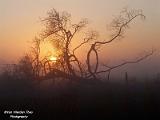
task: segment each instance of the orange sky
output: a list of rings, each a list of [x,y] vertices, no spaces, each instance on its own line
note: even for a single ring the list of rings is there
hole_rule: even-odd
[[[89,29],[94,29],[100,32],[104,38],[108,36],[106,26],[114,17],[114,16],[118,15],[121,10],[125,7],[137,9],[142,9],[147,18],[144,22],[138,19],[131,25],[131,29],[127,31],[123,40],[115,42],[103,49],[102,48],[103,59],[107,61],[118,60],[122,60],[128,58],[133,58],[141,53],[145,50],[149,50],[153,47],[157,49],[157,55],[152,60],[152,66],[158,63],[154,62],[160,60],[159,54],[160,42],[160,7],[159,9],[160,4],[160,0],[117,0],[58,0],[1,0],[0,3],[0,62],[5,61],[12,62],[16,62],[19,58],[21,56],[26,52],[27,52],[30,46],[30,42],[34,37],[40,33],[42,26],[39,19],[45,17],[48,10],[54,7],[59,11],[66,11],[72,14],[72,18],[74,22],[78,21],[82,18],[88,18],[90,22]]]

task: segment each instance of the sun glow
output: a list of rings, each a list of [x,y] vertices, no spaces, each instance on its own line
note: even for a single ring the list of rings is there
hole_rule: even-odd
[[[50,55],[49,60],[55,62],[57,61],[57,57],[53,56],[51,56]]]
[[[41,59],[44,59],[45,58],[51,62],[55,62],[54,63],[56,62],[58,58],[57,57],[59,54],[57,49],[53,47],[53,46],[50,42],[46,41],[47,42],[42,42],[40,47],[41,49],[41,54],[40,55]]]

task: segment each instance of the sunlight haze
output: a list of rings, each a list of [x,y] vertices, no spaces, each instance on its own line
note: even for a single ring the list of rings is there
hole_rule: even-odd
[[[150,70],[153,71],[153,74],[160,72],[160,19],[160,0],[0,0],[0,63],[14,63],[18,61],[21,56],[29,51],[31,44],[32,39],[40,33],[44,27],[39,18],[45,18],[47,11],[54,7],[59,12],[66,11],[71,14],[73,23],[77,22],[83,18],[88,18],[89,22],[89,28],[98,31],[102,39],[108,39],[110,34],[110,33],[107,27],[115,16],[119,15],[120,11],[125,7],[132,9],[141,9],[146,17],[146,20],[137,19],[130,25],[130,29],[126,30],[125,36],[122,40],[118,40],[112,43],[101,50],[102,62],[106,61],[111,64],[134,58],[140,55],[145,51],[149,51],[153,48],[156,48],[156,53],[150,58],[142,62],[137,65],[129,65],[129,71],[134,72],[134,71],[138,72],[142,71],[146,74],[151,74]],[[82,60],[87,50],[85,48],[84,51],[77,51]],[[56,60],[56,58],[52,56],[51,61],[52,59]]]

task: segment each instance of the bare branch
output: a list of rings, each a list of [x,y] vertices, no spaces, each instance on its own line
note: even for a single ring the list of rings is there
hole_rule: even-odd
[[[115,35],[112,37],[113,38],[107,41],[105,39],[102,43],[102,41],[97,41],[92,44],[88,52],[87,57],[87,62],[88,70],[92,77],[93,76],[95,79],[96,77],[96,75],[94,75],[98,72],[92,72],[90,62],[91,64],[90,60],[92,59],[90,59],[92,51],[96,54],[96,63],[99,61],[98,54],[96,47],[100,48],[102,44],[103,45],[113,42],[117,38],[121,36],[122,36],[123,33],[125,28],[127,28],[129,23],[133,21],[133,20],[139,16],[141,17],[145,17],[142,13],[137,11],[133,12],[128,12],[127,10],[125,11],[124,12],[126,16],[124,17],[121,16],[114,20],[113,25],[115,25],[114,27],[117,31]],[[97,71],[98,67],[98,64],[97,63],[96,65],[96,67],[94,71]],[[111,70],[110,68],[109,70]]]
[[[72,26],[74,29],[74,31],[72,35],[74,36],[74,34],[83,28],[88,24],[88,20],[86,19],[81,20],[78,24],[73,24]]]
[[[139,16],[142,17],[146,17],[142,14],[139,14],[132,16],[132,18],[129,18],[126,22],[122,23],[119,23],[118,20],[117,21],[118,23],[115,24],[123,24],[119,26],[119,25],[113,27],[118,27],[118,31],[116,35],[111,39],[107,41],[102,42],[98,41],[94,43],[95,45],[98,44],[105,44],[110,43],[120,36],[122,35],[120,34],[124,31],[121,31],[126,27],[127,27],[129,23],[133,21],[133,20]]]
[[[111,66],[105,65],[104,66],[108,68],[108,69],[100,71],[99,70],[96,74],[104,73],[107,72],[111,72],[111,70],[119,68],[127,64],[131,64],[140,62],[149,57],[152,55],[153,55],[154,51],[153,49],[151,52],[147,54],[142,57],[138,58],[140,59],[129,61],[127,61],[115,66]]]
[[[78,46],[73,49],[73,54],[75,54],[75,51],[81,47],[83,45],[90,42],[91,41],[95,40],[96,38],[97,40],[97,36],[98,36],[96,31],[90,31],[88,35],[88,37],[84,38],[83,42],[78,45]]]

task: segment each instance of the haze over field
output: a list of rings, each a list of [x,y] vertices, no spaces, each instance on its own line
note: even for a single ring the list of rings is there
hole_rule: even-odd
[[[110,45],[103,49],[102,48],[103,61],[106,61],[111,64],[134,58],[141,55],[144,51],[148,51],[154,48],[158,51],[151,57],[147,59],[140,63],[134,65],[130,65],[122,68],[122,72],[128,71],[134,75],[137,75],[137,73],[145,75],[153,75],[160,72],[160,21],[160,1],[158,0],[110,0],[66,0],[17,0],[1,0],[0,3],[0,64],[7,63],[15,63],[25,53],[30,49],[32,39],[41,32],[43,26],[41,23],[39,18],[42,18],[46,16],[47,11],[53,8],[57,9],[59,11],[66,11],[69,13],[71,13],[73,22],[79,21],[82,18],[88,18],[90,23],[89,25],[89,29],[97,30],[102,37],[103,38],[109,38],[109,31],[107,28],[107,24],[109,24],[115,16],[119,14],[121,10],[125,7],[136,9],[142,9],[146,17],[146,21],[136,20],[131,24],[131,29],[128,29],[125,34],[125,38],[119,41],[114,42]],[[79,51],[82,58],[82,60],[86,49],[83,51]],[[78,35],[77,39],[81,37]]]

